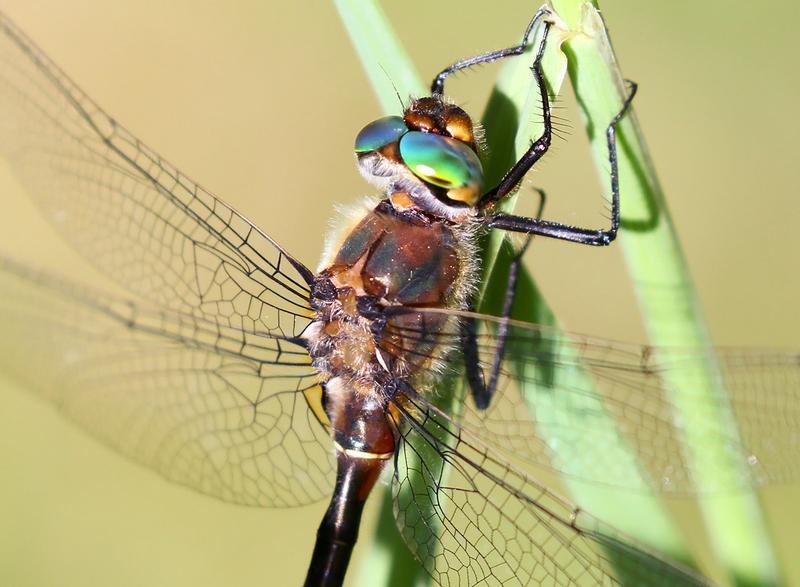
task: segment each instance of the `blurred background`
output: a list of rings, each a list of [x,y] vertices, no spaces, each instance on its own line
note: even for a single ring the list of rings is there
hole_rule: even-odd
[[[74,3],[5,0],[2,7],[90,96],[154,149],[252,220],[313,268],[335,205],[372,193],[356,172],[351,143],[358,129],[381,114],[331,2],[177,1],[90,0]],[[657,167],[715,344],[800,349],[800,284],[797,237],[800,215],[797,186],[800,86],[796,24],[800,9],[793,0],[768,0],[758,4],[711,1],[641,2],[606,0],[600,3],[625,75],[641,84],[635,106]],[[317,525],[326,504],[289,511],[250,510],[218,502],[170,484],[91,440],[38,399],[0,378],[0,584],[16,586],[73,585],[298,585],[304,576]],[[562,322],[571,330],[626,340],[644,340],[635,301],[618,248],[598,250],[538,239],[528,256],[529,267]],[[383,5],[425,80],[457,58],[515,43],[538,3],[515,1],[472,2],[407,0]],[[600,226],[604,205],[576,108],[568,97],[560,102],[570,126],[532,178],[550,194],[547,218]],[[62,244],[0,162],[0,251],[88,283],[96,279],[90,267]],[[800,584],[800,565],[795,556],[800,514],[792,486],[761,491],[789,584]],[[449,85],[448,92],[478,118],[497,69],[486,67]],[[356,557],[368,552],[371,530],[365,527]]]

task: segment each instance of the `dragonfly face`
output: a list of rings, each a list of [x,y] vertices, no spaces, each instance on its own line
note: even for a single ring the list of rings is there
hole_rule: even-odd
[[[167,372],[180,373],[186,363],[171,362],[166,350],[184,343],[176,343],[176,334],[194,331],[197,336],[189,354],[182,346],[179,355],[196,360],[207,359],[213,354],[220,362],[205,363],[207,369],[194,372],[203,373],[194,384],[188,386],[202,393],[207,392],[216,400],[221,401],[222,410],[214,412],[222,421],[224,430],[202,431],[199,436],[192,437],[190,432],[188,447],[196,440],[202,440],[194,446],[213,466],[219,466],[221,454],[226,460],[216,472],[219,484],[214,484],[213,475],[199,483],[191,479],[203,468],[191,460],[191,454],[179,451],[160,456],[170,460],[170,469],[166,472],[167,476],[188,473],[188,478],[178,480],[205,491],[238,501],[275,505],[292,500],[312,500],[327,496],[331,472],[329,456],[334,452],[329,447],[321,452],[317,448],[330,439],[322,427],[314,428],[309,425],[316,422],[291,422],[292,441],[303,440],[313,447],[305,456],[311,455],[301,470],[300,462],[284,480],[290,485],[289,490],[281,491],[270,486],[269,475],[284,468],[276,462],[270,463],[269,453],[274,447],[277,453],[287,445],[270,445],[268,437],[274,434],[275,428],[269,428],[268,422],[274,422],[276,414],[297,416],[308,419],[309,413],[305,402],[314,403],[314,398],[308,399],[313,386],[305,387],[309,364],[297,360],[298,355],[288,344],[279,349],[268,345],[262,338],[279,330],[287,340],[309,333],[304,325],[294,323],[301,320],[302,312],[291,309],[313,298],[311,286],[307,294],[302,290],[304,273],[295,272],[280,249],[275,249],[270,240],[248,232],[249,228],[235,226],[241,217],[221,204],[216,217],[212,215],[202,219],[223,218],[229,229],[224,240],[199,240],[192,253],[202,262],[197,266],[203,269],[193,275],[194,282],[179,279],[171,283],[180,286],[189,286],[189,293],[203,292],[202,303],[177,309],[166,304],[171,314],[139,312],[131,313],[129,307],[119,307],[114,300],[106,303],[95,297],[74,299],[64,298],[59,288],[38,287],[27,288],[23,270],[21,281],[6,281],[6,293],[15,294],[13,307],[17,315],[36,316],[36,306],[30,300],[62,305],[64,321],[51,324],[47,331],[55,348],[65,347],[70,339],[52,335],[53,331],[65,336],[65,332],[83,333],[90,340],[98,334],[95,329],[81,330],[86,324],[103,325],[122,351],[137,351],[135,356],[143,363],[162,360]],[[450,502],[442,511],[460,513],[467,512],[479,504],[466,496],[470,488],[479,499],[492,491],[505,494],[506,503],[520,501],[520,494],[508,491],[511,486],[500,483],[502,473],[523,484],[522,495],[539,495],[538,490],[526,480],[504,469],[503,461],[492,460],[491,455],[481,454],[485,461],[481,469],[475,469],[469,456],[484,449],[481,443],[486,441],[503,454],[503,442],[509,442],[520,452],[531,451],[536,442],[530,424],[536,418],[519,411],[520,404],[510,404],[512,396],[510,389],[524,397],[525,391],[518,389],[519,378],[515,380],[506,373],[505,387],[496,402],[494,416],[468,406],[467,422],[463,429],[423,403],[423,399],[410,395],[388,410],[395,422],[405,422],[404,428],[398,428],[396,442],[397,460],[401,473],[397,478],[398,486],[397,493],[401,519],[406,529],[414,527],[415,510],[422,511],[418,497],[432,486],[433,475],[416,482],[409,476],[403,477],[403,472],[411,469],[410,453],[423,452],[426,447],[432,450],[438,447],[451,451],[461,459],[449,493],[442,494],[439,499]],[[639,384],[652,379],[652,373],[658,370],[641,368],[640,355],[620,346],[606,346],[601,342],[594,351],[586,351],[586,360],[590,366],[595,358],[594,375],[601,380],[610,364],[613,373],[629,372]],[[397,340],[418,344],[426,341],[421,336],[435,334],[436,342],[456,342],[460,336],[456,331],[415,324],[422,317],[435,319],[436,313],[415,312],[410,315],[412,324],[397,327]],[[120,378],[124,372],[131,384],[124,392],[137,391],[136,397],[150,394],[145,405],[156,406],[159,398],[169,397],[168,391],[173,388],[174,379],[160,379],[154,376],[138,382],[133,381],[134,370],[116,373]],[[491,333],[494,321],[482,318],[476,321],[481,331],[481,364],[487,366],[497,339]],[[538,330],[520,326],[515,336],[519,347],[515,352],[520,355],[534,343],[549,335]],[[566,352],[555,357],[541,351],[527,355],[528,364],[545,362],[554,365],[576,364]],[[66,388],[77,392],[103,395],[100,386],[93,387],[100,380],[89,377],[72,381]],[[282,379],[284,385],[277,395],[294,403],[284,411],[276,412],[274,399],[264,382]],[[103,345],[97,341],[110,339],[93,338],[73,360],[102,357]],[[159,463],[148,459],[148,450],[171,435],[143,439],[142,452],[133,456],[160,470]],[[153,341],[151,336],[160,333],[173,335],[167,347],[155,347],[152,353],[141,353],[141,346]],[[424,424],[426,419],[445,431],[449,438],[436,443],[428,436]],[[515,414],[510,419],[520,425],[516,433],[496,433],[497,423],[509,420],[508,413]],[[250,250],[241,243],[249,245],[259,254],[268,258],[266,269],[250,260],[243,250]],[[569,521],[572,511],[562,502],[547,494],[552,501],[551,508],[562,512],[562,519]],[[527,515],[523,512],[515,521],[520,525],[541,519],[531,515],[531,511],[536,511],[530,501],[522,500],[529,509]],[[576,540],[580,553],[596,556],[596,547],[589,541]],[[248,459],[247,451],[254,447],[247,438],[257,438],[262,460]],[[730,358],[734,381],[737,369],[754,375],[745,362]],[[371,286],[380,289],[387,286],[379,270]],[[537,565],[533,553],[527,552],[520,576],[525,572],[525,565]],[[773,367],[788,375],[792,371],[786,362],[777,361]],[[284,310],[277,321],[273,321],[269,308],[277,306]],[[573,348],[580,348],[583,343],[570,345],[571,339],[562,339],[554,335],[552,339]],[[502,512],[493,520],[487,509],[480,520],[503,521]],[[205,387],[198,381],[206,378],[223,387]],[[201,204],[216,201],[205,199],[209,194],[204,194],[193,201]],[[191,409],[192,403],[172,395],[186,409]],[[247,416],[255,424],[251,427],[238,426]],[[256,296],[252,294],[252,287],[258,283],[264,288]],[[437,359],[437,353],[431,350],[425,353],[426,360]],[[474,178],[474,174],[461,171],[452,176]],[[252,296],[244,303],[240,296],[243,290]],[[235,333],[238,327],[238,332],[250,335],[230,338],[232,329]],[[645,453],[649,442],[656,437],[645,438],[642,449]],[[520,544],[533,544],[524,536],[518,536]],[[577,577],[581,571],[578,567],[570,567],[569,571]],[[454,209],[465,209],[445,200],[445,205]],[[231,283],[238,286],[233,297],[229,294]],[[534,461],[545,460],[545,455],[531,455]],[[242,328],[248,318],[257,326]],[[35,278],[31,281],[42,286],[48,281]],[[79,401],[74,415],[80,419],[81,406]],[[166,431],[178,430],[185,433],[189,429],[179,426]],[[371,406],[359,406],[359,413],[367,412]],[[563,525],[564,536],[570,536],[568,525]],[[96,429],[96,423],[87,420],[86,426]],[[79,320],[75,317],[94,316],[88,321]],[[120,129],[119,138],[131,138]],[[606,360],[609,354],[616,356],[616,362]],[[169,418],[155,421],[161,424],[169,424]],[[592,474],[591,466],[589,475],[602,473],[599,466]],[[211,330],[203,330],[202,325],[213,324]],[[437,277],[433,282],[439,284],[447,281]],[[436,461],[425,461],[432,470]],[[277,371],[270,371],[270,364],[281,368]],[[443,361],[449,356],[440,351],[439,355]],[[130,283],[134,288],[142,286],[134,280]],[[160,446],[169,450],[170,443],[166,442]],[[230,394],[220,396],[220,390],[227,390]],[[594,569],[596,559],[592,559],[589,568]],[[157,333],[152,332],[154,325],[160,325]],[[744,390],[740,398],[751,397]],[[678,483],[690,483],[677,476]],[[336,285],[347,284],[342,277]],[[475,433],[479,442],[469,440]],[[417,541],[417,554],[423,556]],[[115,330],[122,323],[127,329]],[[236,403],[236,396],[247,401]],[[123,139],[119,145],[132,143]],[[125,415],[135,417],[135,410]],[[113,438],[106,438],[113,444],[117,441]],[[254,467],[260,470],[258,474],[253,474]],[[227,320],[218,320],[218,316],[225,316]],[[662,431],[671,431],[666,424]],[[229,243],[239,244],[228,249]],[[280,359],[275,358],[278,353],[284,356]],[[343,261],[342,266],[353,268]],[[9,268],[9,273],[14,274],[14,268]],[[287,370],[290,364],[295,371]],[[440,193],[436,201],[442,201]],[[531,528],[531,536],[537,533]],[[194,421],[203,421],[204,416]],[[474,432],[470,432],[469,421]],[[585,442],[592,443],[591,437]],[[302,477],[303,483],[296,482]],[[193,347],[195,341],[199,346]]]
[[[403,117],[393,116],[382,118],[366,126],[357,136],[355,145],[362,176],[397,200],[402,197],[409,200],[408,204],[428,213],[454,222],[463,222],[475,214],[474,206],[482,194],[483,170],[478,156],[472,122],[468,115],[459,107],[448,103],[440,96],[432,96],[414,100],[407,108]]]

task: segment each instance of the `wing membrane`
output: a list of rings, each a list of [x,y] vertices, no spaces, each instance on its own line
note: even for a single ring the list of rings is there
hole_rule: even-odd
[[[462,389],[461,423],[484,442],[506,454],[589,481],[639,491],[690,494],[698,492],[691,464],[683,457],[683,426],[702,426],[706,435],[722,444],[729,458],[742,464],[740,476],[719,487],[704,486],[702,492],[729,491],[743,486],[788,482],[800,477],[796,458],[800,420],[800,355],[787,353],[709,349],[661,349],[564,333],[554,328],[507,320],[508,336],[494,396],[487,410],[477,410],[465,385]],[[464,355],[457,350],[464,344],[464,333],[455,320],[442,332],[434,333],[405,328],[395,329],[404,341],[405,352],[423,341],[431,353],[449,374],[464,372]],[[464,312],[448,312],[456,319],[473,322],[478,351],[468,358],[481,367],[487,381],[499,346],[498,329],[503,319]],[[682,400],[712,401],[728,405],[738,424],[738,432],[699,411],[692,423],[673,420],[675,397],[670,394],[670,382],[677,374],[686,384],[680,391]],[[644,470],[646,483],[622,474],[613,447],[624,442]],[[710,360],[717,363],[722,392],[706,400],[700,397],[702,366]],[[402,313],[439,314],[441,310],[407,309]]]
[[[439,585],[484,585],[705,585],[703,578],[668,561],[612,528],[603,524],[554,494],[504,461],[499,459],[478,440],[439,411],[419,398],[407,397],[400,401],[400,444],[393,487],[395,511],[399,530],[415,555]],[[617,565],[617,574],[612,574],[612,564]]]
[[[0,12],[0,152],[9,158],[23,185],[64,238],[107,275],[123,284],[128,290],[156,304],[224,326],[296,337],[307,324],[310,271],[234,210],[186,177],[108,116]]]
[[[56,405],[69,417],[102,441],[171,480],[225,500],[241,504],[280,507],[311,503],[331,494],[334,469],[328,434],[307,406],[305,394],[319,384],[305,349],[281,338],[250,337],[191,316],[150,308],[76,288],[0,259],[0,367]]]

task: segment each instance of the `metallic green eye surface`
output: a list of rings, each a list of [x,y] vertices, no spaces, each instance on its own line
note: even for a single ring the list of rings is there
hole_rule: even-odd
[[[387,116],[374,121],[363,128],[356,137],[354,149],[356,153],[362,153],[374,151],[384,146],[397,141],[408,129],[402,117],[396,116]]]
[[[478,191],[483,180],[481,163],[476,154],[465,144],[452,138],[423,132],[410,131],[400,139],[400,153],[404,162],[413,173],[421,179],[436,186],[453,190],[466,187],[473,187]]]

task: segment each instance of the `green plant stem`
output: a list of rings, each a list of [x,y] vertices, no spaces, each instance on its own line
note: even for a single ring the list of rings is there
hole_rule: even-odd
[[[648,483],[626,440],[617,430],[615,418],[607,412],[600,397],[586,394],[577,399],[571,394],[549,392],[560,389],[592,389],[591,378],[580,370],[559,370],[553,375],[529,375],[519,380],[551,382],[549,388],[540,384],[524,390],[524,395],[531,404],[531,412],[545,416],[537,419],[537,431],[553,449],[553,458],[558,469],[569,472],[563,481],[577,504],[602,519],[608,520],[628,535],[639,539],[677,560],[691,564],[691,560],[680,534],[659,500],[648,493]],[[490,145],[493,157],[487,166],[487,174],[495,180],[528,148],[531,138],[541,134],[541,123],[535,122],[541,107],[538,87],[531,83],[530,58],[510,61],[503,69],[488,105],[484,123],[486,129],[511,127],[517,130],[513,151],[504,157],[501,144]],[[608,485],[582,482],[580,464],[588,461],[586,454],[575,454],[573,447],[586,446],[580,437],[584,431],[592,431],[593,435],[604,440],[598,459],[613,464],[613,474],[625,479],[625,484],[640,488],[635,494],[614,489],[614,479],[609,479]],[[496,314],[501,304],[507,277],[509,255],[495,265],[494,260],[499,252],[504,235],[494,230],[484,251],[484,267],[493,268],[488,278],[481,311]],[[519,281],[517,299],[526,303],[516,303],[514,318],[557,328],[558,322],[528,274],[522,273]],[[558,93],[568,71],[568,60],[565,53],[553,49],[570,39],[570,32],[556,27],[551,31],[543,67],[552,98]],[[503,111],[503,103],[513,105],[513,113]],[[556,351],[566,358],[570,350],[566,347]],[[547,425],[553,423],[571,422],[571,426]],[[517,200],[515,195],[506,206],[513,207]],[[607,171],[602,183],[608,184]],[[624,566],[618,572],[625,573]]]
[[[403,97],[424,95],[427,90],[400,41],[394,33],[380,5],[374,0],[335,0],[336,8],[354,46],[383,112],[387,114],[395,114],[398,106],[397,94]]]
[[[746,464],[732,458],[723,438],[737,438],[736,426],[726,403],[723,384],[713,354],[709,353],[706,365],[691,372],[674,373],[667,379],[678,419],[684,423],[686,456],[694,473],[694,482],[699,492],[716,491],[718,495],[699,499],[705,523],[716,555],[734,584],[779,584],[777,566],[757,497],[751,491],[719,496],[720,488],[737,487],[739,480],[747,478]],[[655,345],[710,349],[706,327],[696,299],[691,279],[636,117],[632,112],[621,124],[619,157],[623,218],[620,241],[650,339]],[[604,131],[626,91],[605,27],[594,3],[583,0],[553,0],[553,6],[572,33],[563,45],[569,64],[569,74],[579,102],[601,177],[607,177],[607,155]],[[725,435],[707,433],[703,422],[716,422]]]

